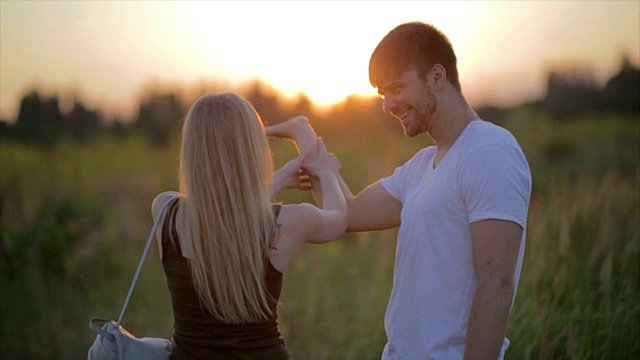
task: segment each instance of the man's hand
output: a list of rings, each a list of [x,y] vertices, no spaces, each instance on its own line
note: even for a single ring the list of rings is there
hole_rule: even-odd
[[[341,164],[338,158],[331,153],[329,153],[322,138],[318,138],[316,155],[303,161],[302,168],[303,169],[313,176],[318,177],[321,172],[326,171],[330,171],[336,174],[339,174]]]

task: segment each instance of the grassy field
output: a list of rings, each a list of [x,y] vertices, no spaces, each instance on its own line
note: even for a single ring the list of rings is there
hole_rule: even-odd
[[[83,359],[95,336],[87,327],[91,316],[117,318],[151,225],[149,210],[152,198],[161,191],[177,189],[178,141],[167,148],[154,148],[138,137],[104,138],[85,146],[66,141],[46,150],[14,144],[0,144],[0,352],[2,359]],[[517,136],[530,162],[534,181],[524,268],[508,331],[511,346],[506,355],[511,359],[636,359],[640,357],[640,124],[638,119],[595,118],[561,124],[524,112],[512,116],[519,121],[503,124]],[[396,231],[376,233],[349,234],[327,245],[304,245],[285,277],[280,309],[280,328],[295,359],[378,359],[386,340],[382,322],[392,283]],[[405,140],[399,127],[396,131],[346,133],[318,131],[329,147],[343,161],[343,176],[354,192],[390,173],[429,141],[426,137]],[[154,246],[123,324],[137,336],[171,336],[172,318],[168,294],[157,251]],[[292,144],[280,141],[272,143],[277,164],[282,164],[295,153]],[[286,190],[277,200],[288,202],[311,201],[309,194]]]

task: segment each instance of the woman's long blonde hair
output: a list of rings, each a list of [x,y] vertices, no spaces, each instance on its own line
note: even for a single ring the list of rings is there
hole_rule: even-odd
[[[180,191],[183,195],[178,214],[181,225],[178,232],[183,247],[190,256],[190,269],[195,287],[206,310],[223,321],[229,323],[262,322],[272,314],[267,304],[270,298],[265,286],[265,266],[268,259],[268,245],[274,230],[274,218],[271,206],[271,179],[273,168],[270,149],[261,118],[249,102],[232,93],[203,95],[191,108],[184,121],[179,174]]]

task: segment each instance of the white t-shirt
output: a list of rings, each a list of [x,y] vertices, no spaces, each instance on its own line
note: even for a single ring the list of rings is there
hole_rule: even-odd
[[[531,190],[531,175],[527,161],[517,141],[506,129],[477,119],[468,125],[436,168],[433,163],[437,148],[433,147],[424,148],[405,164],[394,171],[393,175],[382,180],[382,185],[394,197],[402,202],[401,225],[399,229],[392,291],[385,318],[385,328],[388,340],[381,358],[406,360],[419,359],[461,359],[463,355],[469,314],[477,284],[472,260],[471,223],[487,219],[510,220],[524,228],[515,276],[515,285],[517,289],[524,254],[527,216]],[[505,338],[500,357],[501,359],[510,342]]]

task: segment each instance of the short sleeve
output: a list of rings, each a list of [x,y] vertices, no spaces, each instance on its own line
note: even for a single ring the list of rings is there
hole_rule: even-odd
[[[496,144],[487,144],[470,151],[460,164],[458,183],[461,196],[468,212],[469,223],[490,219],[513,221],[525,229],[531,190],[531,173],[526,159],[520,148],[508,143],[498,143]]]
[[[381,182],[386,191],[395,198],[401,202],[404,202],[404,197],[411,182],[415,180],[415,174],[426,171],[427,164],[435,151],[435,148],[431,147],[426,148],[421,150],[403,165],[396,168],[391,176],[382,179]]]
[[[396,168],[391,176],[382,179],[381,182],[386,191],[391,195],[398,200],[402,202],[403,195],[402,197],[404,187],[402,182],[403,176],[406,170],[406,164]]]

